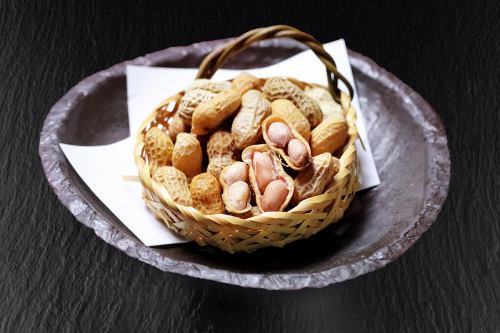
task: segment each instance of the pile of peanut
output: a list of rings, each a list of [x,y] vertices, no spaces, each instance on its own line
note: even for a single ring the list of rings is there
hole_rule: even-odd
[[[204,79],[197,80],[185,91],[163,125],[154,122],[146,129],[144,143],[144,156],[154,181],[164,189],[177,204],[194,207],[203,214],[227,213],[241,217],[248,217],[271,211],[283,211],[295,206],[303,200],[323,193],[339,169],[338,155],[348,139],[348,127],[341,108],[325,88],[306,84],[296,80],[279,77],[260,79],[244,71],[231,81],[216,82]]]

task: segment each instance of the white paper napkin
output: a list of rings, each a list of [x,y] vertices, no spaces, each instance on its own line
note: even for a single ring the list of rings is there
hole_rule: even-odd
[[[60,144],[62,150],[77,173],[102,202],[147,246],[165,245],[186,242],[174,234],[146,208],[142,200],[142,190],[140,182],[123,182],[122,175],[136,175],[137,171],[133,158],[133,141],[141,123],[150,112],[163,100],[190,85],[198,69],[161,68],[134,66],[127,66],[128,116],[132,137],[113,144],[100,146],[79,146]],[[358,113],[357,123],[359,134],[365,145],[365,150],[357,142],[357,151],[360,164],[360,190],[375,186],[380,183],[367,136],[362,113],[360,107],[344,40],[343,39],[323,45],[332,56],[339,70],[353,86],[356,95],[352,102]],[[277,64],[264,68],[246,70],[259,77],[280,76],[291,76],[303,81],[313,82],[327,85],[324,67],[312,51],[305,51]],[[213,80],[231,79],[243,70],[217,70]],[[99,167],[92,161],[101,160],[100,165],[108,165],[105,169]]]

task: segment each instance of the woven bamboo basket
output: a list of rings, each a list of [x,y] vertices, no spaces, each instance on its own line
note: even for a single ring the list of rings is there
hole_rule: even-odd
[[[334,99],[340,104],[348,125],[348,140],[338,157],[340,165],[339,170],[322,194],[306,199],[287,211],[279,212],[265,212],[253,217],[243,218],[227,214],[204,215],[194,208],[175,203],[166,189],[153,180],[144,149],[145,132],[153,126],[167,125],[167,119],[172,116],[184,92],[169,97],[152,112],[143,123],[137,137],[134,154],[140,180],[143,186],[143,199],[152,212],[167,225],[170,229],[188,239],[197,242],[200,246],[211,245],[231,253],[243,251],[250,252],[269,246],[282,247],[286,244],[297,240],[307,238],[331,224],[340,220],[351,202],[358,187],[359,170],[355,142],[358,138],[358,132],[355,124],[356,112],[351,103],[353,92],[351,85],[337,70],[334,60],[324,49],[321,44],[310,35],[288,26],[281,25],[252,30],[210,53],[201,64],[196,78],[210,79],[229,57],[246,48],[253,43],[270,38],[289,38],[294,39],[308,46],[325,66],[329,88]],[[349,96],[338,88],[338,81],[342,81],[348,90]],[[313,86],[306,82],[299,82],[306,86]]]

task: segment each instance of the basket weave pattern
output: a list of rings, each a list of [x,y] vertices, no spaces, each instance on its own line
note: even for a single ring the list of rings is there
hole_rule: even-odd
[[[170,97],[165,101],[144,121],[138,134],[134,153],[135,161],[139,171],[139,177],[143,186],[143,199],[152,212],[172,230],[202,246],[209,244],[231,253],[243,251],[250,252],[269,246],[281,247],[296,240],[307,238],[341,219],[353,198],[358,186],[359,169],[355,143],[358,137],[356,125],[356,110],[351,106],[352,88],[346,79],[337,72],[335,64],[329,55],[313,37],[288,26],[275,26],[251,31],[232,41],[222,48],[211,52],[200,66],[197,78],[210,78],[217,69],[222,66],[228,56],[242,50],[252,43],[266,38],[285,37],[294,38],[309,46],[325,64],[332,94],[340,103],[348,125],[349,138],[339,158],[340,166],[339,171],[325,190],[323,194],[306,199],[288,211],[284,212],[267,212],[246,219],[226,214],[204,215],[194,208],[175,203],[165,188],[153,180],[144,150],[144,142],[145,132],[157,118],[165,106],[172,110],[179,102],[181,94]],[[350,97],[335,87],[338,80],[343,81],[349,89]]]

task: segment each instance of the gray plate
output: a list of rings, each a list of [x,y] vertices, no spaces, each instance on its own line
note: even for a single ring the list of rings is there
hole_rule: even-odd
[[[61,201],[81,223],[95,230],[96,235],[131,256],[166,271],[243,286],[271,289],[298,289],[306,287],[318,287],[353,278],[384,266],[404,253],[434,221],[447,194],[450,171],[450,162],[445,131],[440,119],[424,99],[395,77],[362,55],[349,51],[360,102],[366,119],[368,134],[382,183],[376,188],[358,193],[343,220],[307,240],[298,241],[280,249],[273,248],[260,250],[253,254],[227,254],[210,247],[201,248],[193,243],[164,247],[149,248],[142,244],[93,194],[71,167],[58,146],[59,142],[82,145],[99,145],[115,142],[128,136],[127,105],[125,67],[130,64],[150,66],[196,67],[209,51],[226,41],[219,40],[182,47],[170,48],[114,66],[84,79],[54,105],[47,117],[41,135],[39,152],[48,181]],[[284,59],[303,50],[302,46],[290,40],[271,40],[259,43],[232,59],[227,67],[242,68],[266,66]]]

